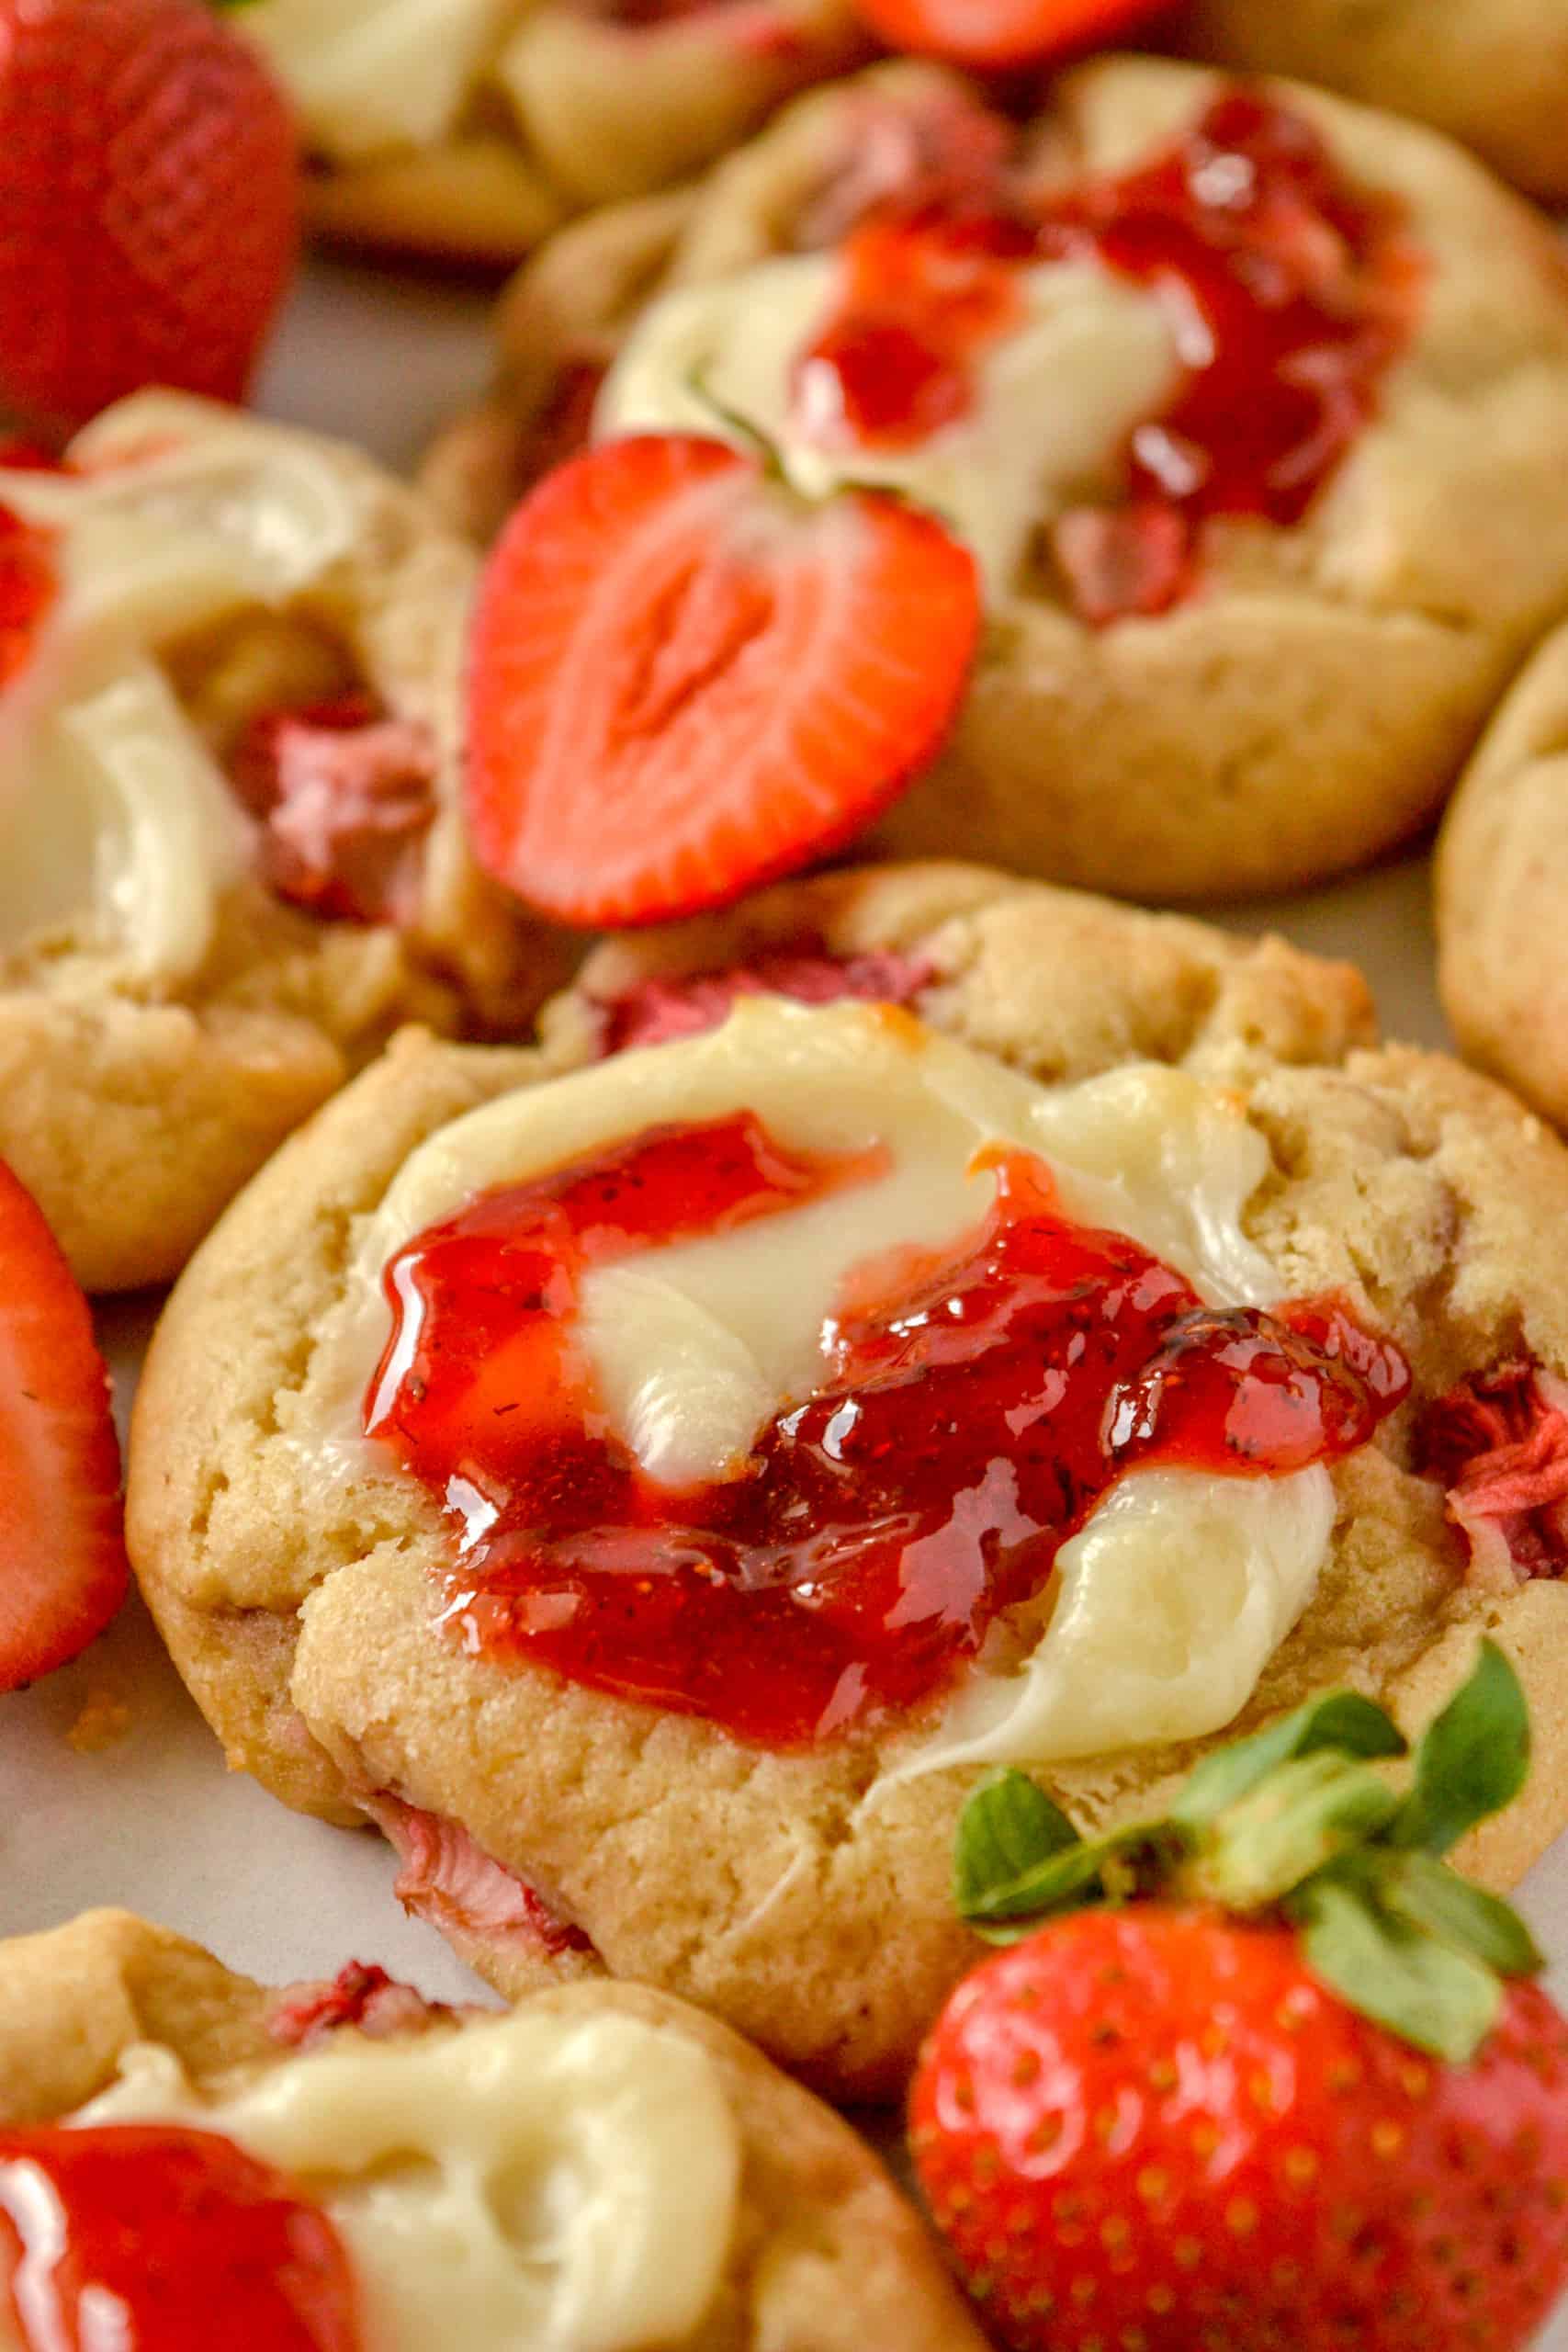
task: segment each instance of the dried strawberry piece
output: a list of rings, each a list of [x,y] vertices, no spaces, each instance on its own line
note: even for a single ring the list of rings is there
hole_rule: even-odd
[[[649,978],[602,1005],[601,1057],[699,1035],[719,1024],[740,997],[772,993],[814,1007],[847,1000],[908,1004],[933,978],[933,968],[922,959],[892,951],[874,951],[841,958],[812,944],[765,954],[744,965],[678,977]]]
[[[1568,1572],[1568,1388],[1529,1358],[1517,1357],[1466,1376],[1426,1410],[1417,1440],[1416,1466],[1447,1488],[1446,1514],[1466,1541],[1472,1580],[1503,1592],[1536,1577],[1559,1578]]]
[[[413,1806],[387,1791],[361,1801],[404,1864],[393,1890],[406,1909],[446,1931],[529,1947],[551,1959],[573,1952],[592,1954],[594,1948],[586,1934],[554,1913],[536,1890],[479,1847],[465,1827],[454,1819]]]
[[[1140,501],[1121,509],[1072,508],[1064,513],[1051,528],[1051,549],[1079,617],[1094,628],[1128,616],[1154,616],[1171,608],[1190,591],[1193,573],[1191,535],[1185,518],[1174,508]]]
[[[352,2028],[375,2040],[412,2032],[458,2015],[450,2005],[428,2002],[415,1988],[394,1979],[378,1964],[349,1962],[333,1979],[302,1983],[285,1989],[267,2018],[267,2030],[273,2039],[289,2048],[310,2047],[342,2028]]]
[[[264,823],[264,877],[276,893],[322,918],[366,923],[407,923],[417,910],[423,839],[435,815],[436,745],[427,726],[389,715],[367,694],[356,691],[302,709],[264,713],[250,723],[231,763],[231,777],[243,801]]]

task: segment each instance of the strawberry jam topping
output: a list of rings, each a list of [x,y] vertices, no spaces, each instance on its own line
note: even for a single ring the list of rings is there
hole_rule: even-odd
[[[39,630],[58,594],[53,535],[0,505],[0,693],[14,679],[28,660]]]
[[[759,994],[780,994],[805,1005],[824,1006],[842,1000],[909,1005],[934,977],[933,968],[922,959],[886,949],[845,956],[832,956],[815,943],[795,948],[767,951],[742,965],[677,976],[648,978],[602,1005],[601,1053],[605,1058],[621,1051],[702,1034],[721,1023],[739,998]]]
[[[278,2175],[217,2134],[158,2125],[34,2129],[0,2134],[0,2320],[7,2315],[25,2352],[211,2352],[219,2342],[254,2352],[360,2352],[354,2279],[346,2254],[330,2220]]]
[[[263,876],[274,892],[321,918],[367,923],[408,922],[417,910],[423,840],[434,819],[436,749],[427,728],[389,715],[362,691],[301,709],[267,712],[252,721],[232,760],[232,776],[242,799],[264,825]]]
[[[546,1663],[573,1681],[716,1722],[752,1743],[793,1747],[917,1705],[942,1690],[1000,1615],[1042,1592],[1058,1550],[1123,1470],[1159,1462],[1241,1476],[1280,1475],[1360,1446],[1406,1390],[1404,1358],[1332,1301],[1267,1313],[1204,1307],[1187,1281],[1125,1236],[1081,1227],[1063,1216],[1044,1164],[1021,1150],[998,1156],[996,1201],[977,1227],[943,1252],[897,1251],[856,1272],[824,1331],[821,1385],[767,1422],[738,1476],[680,1492],[653,1483],[608,1424],[569,1329],[586,1270],[665,1243],[778,1214],[880,1171],[876,1158],[814,1158],[787,1150],[748,1113],[709,1124],[663,1127],[531,1183],[493,1191],[405,1247],[385,1272],[395,1330],[366,1403],[366,1422],[446,1504],[457,1533],[443,1621],[471,1646]]]
[[[917,187],[873,209],[845,243],[840,306],[797,369],[796,404],[804,430],[825,446],[908,446],[971,412],[976,360],[1020,321],[1020,269],[1051,260],[1094,261],[1153,290],[1171,315],[1183,379],[1168,409],[1137,427],[1126,455],[1127,503],[1113,509],[1074,509],[1055,531],[1055,556],[1081,616],[1095,623],[1166,609],[1190,590],[1197,537],[1207,519],[1250,514],[1285,526],[1299,522],[1375,412],[1382,378],[1408,339],[1419,268],[1394,200],[1354,187],[1337,171],[1314,127],[1292,109],[1243,86],[1230,86],[1179,141],[1138,171],[1036,198],[998,167],[954,186]]]

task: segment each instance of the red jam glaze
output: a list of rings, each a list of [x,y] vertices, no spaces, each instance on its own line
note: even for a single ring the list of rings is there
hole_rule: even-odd
[[[739,998],[759,994],[780,994],[802,1004],[818,1006],[848,1000],[909,1005],[934,977],[933,968],[921,958],[883,949],[843,957],[832,956],[814,942],[797,947],[762,952],[744,965],[678,976],[648,978],[602,1004],[601,1057],[702,1034],[722,1023]]]
[[[252,721],[231,760],[231,775],[240,797],[264,825],[263,874],[273,892],[321,917],[361,923],[408,922],[417,911],[423,839],[434,819],[436,751],[428,729],[389,715],[362,691],[301,709],[267,712]]]
[[[58,582],[54,559],[54,536],[0,505],[0,693],[15,678],[28,660],[39,630],[57,597]]]
[[[1405,1392],[1404,1359],[1331,1301],[1269,1314],[1205,1309],[1186,1282],[1126,1237],[1080,1227],[1062,1216],[1046,1167],[1021,1151],[998,1156],[996,1203],[977,1227],[943,1253],[897,1252],[857,1271],[826,1331],[821,1386],[762,1429],[741,1475],[686,1492],[656,1487],[609,1429],[567,1331],[583,1268],[743,1218],[773,1214],[870,1172],[863,1163],[812,1161],[786,1151],[744,1114],[709,1125],[662,1128],[533,1183],[491,1193],[413,1241],[386,1269],[395,1331],[366,1404],[366,1424],[446,1504],[458,1535],[442,1620],[472,1647],[543,1662],[578,1683],[704,1717],[756,1744],[790,1748],[915,1707],[942,1690],[1002,1613],[1042,1591],[1059,1548],[1118,1476],[1134,1464],[1170,1462],[1245,1476],[1287,1472],[1360,1445]]]
[[[836,313],[799,366],[795,400],[802,428],[827,446],[912,443],[969,412],[976,358],[1015,322],[1019,267],[1051,259],[1092,259],[1158,292],[1175,315],[1185,377],[1169,407],[1136,428],[1126,457],[1128,501],[1114,509],[1075,509],[1056,525],[1054,551],[1081,616],[1099,626],[1130,613],[1163,612],[1191,590],[1198,534],[1214,515],[1255,515],[1286,526],[1300,520],[1375,412],[1383,377],[1409,337],[1420,268],[1396,202],[1349,184],[1306,119],[1242,85],[1228,87],[1183,137],[1141,170],[1033,199],[996,158],[958,185],[918,183],[869,211],[844,243],[844,292]]]
[[[219,2341],[256,2352],[361,2352],[355,2284],[347,2256],[328,2216],[299,2197],[286,2179],[216,2134],[167,2125],[50,2128],[0,2133],[0,2292],[25,2352],[210,2352]]]

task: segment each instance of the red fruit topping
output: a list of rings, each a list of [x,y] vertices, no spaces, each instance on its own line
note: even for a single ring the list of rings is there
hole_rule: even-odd
[[[592,1954],[593,1948],[586,1934],[554,1913],[536,1891],[479,1848],[464,1826],[451,1818],[417,1808],[385,1792],[363,1803],[403,1861],[393,1890],[407,1911],[429,1921],[446,1933],[520,1948],[546,1960],[574,1952]]]
[[[267,2018],[267,2030],[274,2040],[289,2048],[307,2048],[327,2040],[339,2030],[351,2027],[373,2040],[400,2036],[454,2018],[457,2014],[449,2005],[429,2002],[412,1987],[393,1979],[379,1965],[351,1962],[332,1980],[299,1984],[282,1992]]]
[[[231,763],[236,789],[265,827],[263,872],[271,889],[318,916],[367,923],[411,922],[418,909],[424,839],[435,814],[436,746],[427,727],[387,715],[367,694],[351,693],[305,709],[265,713],[252,722]]]
[[[885,950],[839,957],[811,945],[761,954],[746,965],[671,978],[649,978],[604,1004],[601,1057],[702,1034],[720,1024],[739,998],[762,993],[778,994],[807,1005],[825,1005],[847,1000],[909,1005],[933,978],[932,968],[921,959]]]
[[[1169,9],[1173,0],[856,0],[857,8],[869,25],[893,48],[945,58],[976,68],[1005,67],[1055,61],[1077,50],[1113,41]]]
[[[16,1689],[76,1656],[109,1623],[130,1581],[121,1521],[119,1451],[111,1414],[108,1374],[95,1342],[89,1306],[36,1204],[7,1167],[0,1161],[0,1690]]]
[[[943,162],[878,202],[844,243],[840,305],[798,368],[795,405],[803,430],[829,447],[918,442],[973,408],[976,361],[1019,322],[1019,271],[1052,260],[1092,260],[1152,288],[1173,311],[1185,379],[1168,408],[1136,429],[1127,454],[1128,504],[1068,511],[1053,526],[1052,547],[1079,616],[1092,625],[1165,611],[1191,590],[1200,530],[1215,515],[1256,515],[1284,526],[1300,521],[1375,412],[1383,378],[1408,341],[1420,269],[1394,200],[1354,187],[1337,169],[1315,128],[1291,108],[1240,87],[1220,96],[1182,138],[1140,170],[1037,200],[1006,167],[1005,158],[972,141],[962,173]]]
[[[254,2352],[360,2352],[355,2283],[346,2254],[330,2220],[276,2173],[215,2134],[171,2125],[38,2129],[0,2134],[0,2294],[25,2352],[212,2352],[219,2343]]]
[[[1065,1220],[1044,1165],[1021,1151],[999,1160],[997,1202],[976,1230],[929,1257],[903,1250],[857,1271],[825,1333],[822,1386],[762,1429],[741,1476],[682,1493],[653,1484],[607,1427],[570,1331],[581,1279],[590,1267],[782,1212],[878,1172],[880,1159],[815,1159],[787,1150],[742,1113],[708,1125],[663,1127],[531,1183],[492,1192],[412,1242],[386,1269],[394,1332],[366,1404],[365,1425],[446,1504],[460,1533],[443,1622],[484,1650],[520,1653],[589,1685],[706,1718],[761,1745],[793,1747],[919,1703],[943,1688],[1001,1613],[1042,1590],[1059,1548],[1118,1476],[1135,1463],[1176,1462],[1242,1475],[1290,1470],[1363,1443],[1404,1392],[1403,1361],[1332,1304],[1265,1314],[1202,1309],[1187,1282],[1128,1238]]]
[[[0,505],[0,693],[15,677],[28,661],[40,627],[55,600],[58,587],[52,534],[25,521]]]
[[[1508,1984],[1500,2021],[1468,2064],[1435,2062],[1348,2007],[1308,1971],[1293,1930],[1236,1924],[1217,1914],[1140,1905],[1077,1913],[979,1966],[952,1997],[928,2041],[911,2094],[912,2148],[922,2190],[999,2342],[1022,2352],[1075,2352],[1134,2343],[1151,2352],[1190,2352],[1210,2344],[1261,2352],[1441,2352],[1473,2344],[1521,2352],[1568,2280],[1568,2027],[1533,1984]]]
[[[1447,1516],[1461,1531],[1469,1550],[1472,1577],[1503,1592],[1534,1577],[1560,1577],[1568,1572],[1568,1387],[1521,1357],[1468,1376],[1427,1408],[1417,1438],[1416,1467],[1447,1487]]]
[[[979,608],[974,561],[931,519],[880,495],[855,492],[809,509],[768,481],[761,463],[713,441],[670,435],[615,441],[558,469],[514,513],[491,557],[472,637],[467,810],[477,855],[496,877],[548,913],[576,923],[649,922],[723,902],[839,847],[882,810],[934,754],[958,707],[977,633]]]
[[[242,396],[295,262],[299,183],[297,136],[288,104],[255,51],[198,0],[0,0],[0,383],[8,404],[36,417],[75,425],[122,394],[153,382],[233,401]]]

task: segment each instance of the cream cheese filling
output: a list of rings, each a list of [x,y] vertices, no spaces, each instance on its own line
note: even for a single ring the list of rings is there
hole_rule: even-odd
[[[124,2054],[118,2081],[70,2120],[78,2126],[168,2120],[216,2132],[292,2177],[323,2207],[344,2240],[362,2292],[364,2352],[635,2352],[687,2340],[715,2301],[727,2268],[739,2207],[740,2137],[715,2061],[686,2035],[621,2014],[558,2017],[525,2007],[512,2016],[401,2041],[344,2036],[213,2098],[197,2095],[172,2052],[144,2043]]]
[[[679,430],[749,443],[722,412],[743,419],[775,447],[788,478],[804,495],[818,498],[847,482],[886,484],[941,516],[976,556],[991,602],[1010,592],[1031,540],[1065,505],[1113,489],[1121,456],[1134,426],[1163,407],[1181,378],[1175,332],[1157,299],[1093,263],[1052,263],[1019,271],[1021,319],[975,358],[972,412],[909,448],[841,444],[830,373],[807,368],[799,401],[791,397],[796,366],[833,311],[842,263],[835,254],[810,254],[766,260],[733,277],[670,292],[648,310],[613,366],[596,405],[597,436]]]
[[[610,1422],[652,1478],[673,1487],[736,1474],[761,1424],[820,1382],[824,1326],[850,1271],[894,1246],[953,1244],[978,1223],[995,1192],[986,1148],[1020,1144],[1046,1159],[1070,1216],[1126,1233],[1183,1272],[1210,1304],[1267,1304],[1280,1295],[1278,1274],[1243,1231],[1241,1215],[1269,1167],[1267,1147],[1233,1097],[1164,1065],[1134,1064],[1076,1086],[1047,1089],[890,1008],[847,1003],[812,1009],[764,996],[741,1000],[718,1030],[637,1052],[501,1098],[447,1125],[412,1154],[355,1237],[344,1293],[322,1331],[310,1385],[294,1401],[288,1432],[322,1476],[364,1455],[359,1414],[390,1331],[381,1274],[400,1248],[492,1186],[524,1182],[669,1121],[703,1121],[750,1108],[782,1144],[808,1151],[884,1152],[886,1174],[733,1233],[653,1250],[585,1278],[576,1329]],[[1325,1468],[1252,1480],[1161,1469],[1126,1475],[1061,1552],[1038,1638],[1021,1666],[971,1671],[951,1696],[912,1770],[980,1757],[1037,1762],[1217,1730],[1244,1706],[1269,1657],[1311,1599],[1333,1526],[1333,1487]]]
[[[248,607],[282,610],[351,556],[366,531],[365,486],[329,445],[211,403],[154,392],[120,402],[75,440],[73,474],[0,469],[0,505],[54,533],[58,594],[27,662],[0,699],[0,956],[63,924],[81,929],[141,978],[178,981],[198,968],[212,944],[221,899],[250,865],[254,830],[156,662],[162,647]]]
[[[251,0],[235,21],[265,52],[299,109],[312,147],[336,161],[353,164],[389,153],[429,148],[453,133],[478,79],[521,12],[521,0]]]

